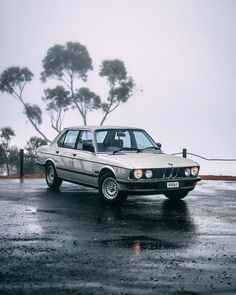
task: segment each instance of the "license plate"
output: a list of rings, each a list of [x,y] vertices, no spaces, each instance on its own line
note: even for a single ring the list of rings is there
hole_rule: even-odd
[[[179,188],[179,182],[167,182],[167,188]]]

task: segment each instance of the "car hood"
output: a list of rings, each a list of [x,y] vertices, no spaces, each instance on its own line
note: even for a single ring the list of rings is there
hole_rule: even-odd
[[[104,159],[107,163],[132,169],[143,168],[143,169],[154,168],[164,168],[172,166],[175,167],[198,166],[200,165],[196,162],[185,158],[170,155],[162,153],[148,153],[142,152],[144,153],[130,153],[122,154],[108,155],[104,155],[100,156],[100,160]]]

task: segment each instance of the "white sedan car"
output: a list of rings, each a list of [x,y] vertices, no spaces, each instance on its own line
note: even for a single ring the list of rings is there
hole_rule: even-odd
[[[161,145],[156,143],[144,130],[138,128],[122,127],[88,126],[74,127],[64,129],[54,140],[50,145],[39,147],[37,155],[37,164],[45,166],[46,181],[49,187],[54,188],[59,188],[63,180],[70,182],[84,185],[90,187],[98,188],[100,197],[108,203],[120,203],[125,200],[128,195],[133,195],[164,194],[167,198],[174,199],[182,199],[192,190],[200,179],[198,176],[199,170],[199,164],[191,160],[163,153],[161,149]]]

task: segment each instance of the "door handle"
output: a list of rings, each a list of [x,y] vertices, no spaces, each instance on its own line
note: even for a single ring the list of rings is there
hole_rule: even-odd
[[[76,155],[74,152],[73,154],[74,158]]]
[[[56,151],[56,154],[59,154],[59,151]]]

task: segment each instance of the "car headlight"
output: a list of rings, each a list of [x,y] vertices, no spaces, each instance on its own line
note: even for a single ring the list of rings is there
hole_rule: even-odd
[[[153,174],[152,170],[146,170],[145,173],[146,178],[150,178],[154,175]]]
[[[185,170],[185,174],[187,177],[191,175],[191,169],[190,168],[186,168]]]
[[[199,171],[199,168],[197,167],[192,167],[191,169],[191,173],[193,176],[197,176]]]
[[[136,179],[140,179],[143,175],[143,171],[140,169],[135,169],[133,173],[133,174]]]

